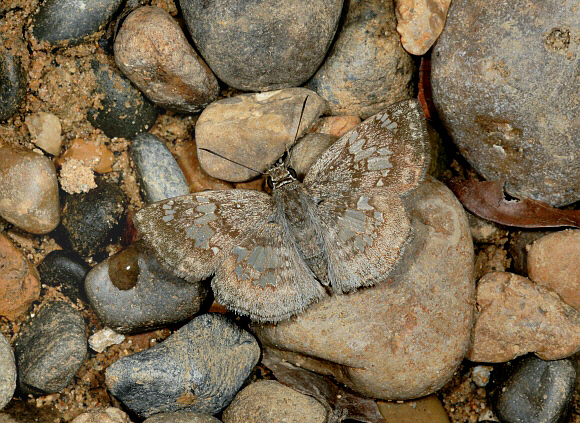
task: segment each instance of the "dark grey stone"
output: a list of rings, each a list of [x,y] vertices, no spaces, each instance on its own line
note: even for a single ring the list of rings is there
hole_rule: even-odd
[[[20,57],[5,50],[0,55],[0,121],[6,120],[16,113],[23,101],[25,97],[27,86],[27,81],[26,72],[22,65]]]
[[[187,181],[182,171],[177,162],[163,141],[158,137],[152,134],[143,133],[138,135],[133,142],[131,151],[140,185],[146,201],[149,204],[169,198],[188,194],[190,193]]]
[[[161,413],[147,419],[142,423],[223,423],[215,417],[209,415],[193,412],[173,412],[171,413]]]
[[[1,332],[0,335],[0,411],[11,400],[16,386],[17,371],[16,369],[15,358],[9,342]]]
[[[41,279],[41,283],[55,287],[61,287],[61,292],[68,297],[74,302],[79,298],[86,301],[86,295],[84,291],[84,280],[90,268],[87,263],[72,251],[62,250],[56,250],[49,253],[37,267]]]
[[[381,0],[352,0],[345,3],[346,15],[335,41],[324,62],[306,86],[327,100],[332,115],[356,115],[364,119],[381,111],[391,104],[414,96],[413,80],[415,68],[412,58],[402,47],[399,34],[395,31],[396,21],[393,2]]]
[[[50,302],[31,319],[30,324],[23,329],[14,344],[14,350],[18,371],[18,388],[22,394],[29,394],[40,395],[59,392],[66,387],[81,366],[87,352],[86,326],[83,318],[80,313],[67,303],[61,302]]]
[[[495,413],[502,423],[532,422],[537,423],[567,423],[573,400],[577,374],[572,360],[568,359],[549,361],[544,361],[532,354],[494,368],[489,387],[491,391],[491,400]]]
[[[260,349],[254,337],[220,314],[206,314],[195,318],[163,342],[149,349],[121,359],[111,365],[106,371],[106,383],[110,391],[127,406],[142,416],[147,417],[160,412],[189,411],[211,414],[217,413],[229,404],[259,359]]]
[[[92,125],[100,129],[109,137],[120,137],[128,139],[132,139],[138,134],[151,128],[156,121],[159,111],[129,80],[110,67],[97,61],[92,61],[92,67],[96,77],[97,87],[95,93],[105,95],[101,101],[102,109],[90,109],[86,117]]]
[[[37,39],[55,43],[68,41],[70,45],[75,45],[80,43],[88,36],[102,29],[111,19],[123,0],[46,0],[40,7],[33,19],[33,34]]]
[[[503,2],[492,2],[485,0],[453,0],[445,27],[433,50],[431,79],[434,103],[446,128],[463,155],[478,172],[489,180],[506,180],[506,191],[514,197],[530,197],[558,207],[580,200],[580,162],[576,153],[580,147],[580,104],[578,97],[580,82],[578,71],[580,64],[580,39],[575,34],[580,34],[580,17],[577,0],[519,0]]]
[[[151,251],[140,241],[92,268],[85,281],[85,287],[90,304],[101,321],[107,326],[120,333],[134,333],[181,321],[192,316],[207,304],[211,292],[208,285],[201,282],[189,283],[182,279],[172,275],[163,269]]]
[[[57,229],[57,235],[63,243],[69,246],[82,257],[97,256],[103,253],[107,245],[118,236],[121,229],[120,225],[124,216],[126,200],[122,190],[115,184],[101,180],[97,180],[98,187],[86,193],[68,195],[64,197],[62,210],[61,223]]]
[[[300,85],[313,75],[322,62],[334,36],[342,8],[342,0],[289,0],[282,2],[275,0],[247,0],[242,2],[229,0],[181,0],[180,3],[188,29],[199,52],[214,73],[228,85],[242,90],[263,91]]]

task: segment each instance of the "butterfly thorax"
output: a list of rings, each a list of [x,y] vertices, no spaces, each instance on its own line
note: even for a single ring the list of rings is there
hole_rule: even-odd
[[[275,219],[289,232],[290,238],[294,240],[301,256],[306,262],[315,275],[322,284],[328,285],[328,273],[326,256],[324,248],[321,223],[318,215],[316,202],[301,183],[295,179],[273,189],[272,197],[275,204],[276,212]]]

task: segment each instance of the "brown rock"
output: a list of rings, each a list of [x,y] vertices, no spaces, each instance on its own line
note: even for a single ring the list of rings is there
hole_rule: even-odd
[[[100,174],[111,172],[114,161],[114,154],[108,149],[106,145],[97,141],[88,141],[77,137],[72,143],[69,149],[66,150],[56,161],[57,166],[62,166],[64,162],[70,159],[75,159],[83,162],[88,167]]]
[[[323,152],[339,139],[336,136],[322,133],[310,133],[301,138],[291,151],[289,166],[296,171],[299,179],[302,180],[310,167]]]
[[[219,87],[217,80],[209,68],[190,45],[178,24],[165,10],[155,7],[139,7],[127,17],[118,33],[114,44],[115,60],[122,72],[154,103],[162,107],[180,112],[193,113],[201,110],[217,98]]]
[[[465,214],[462,207],[448,189],[430,177],[404,200],[412,222],[414,237],[408,244],[400,262],[385,281],[373,287],[360,290],[348,295],[333,296],[318,303],[294,319],[273,325],[255,325],[254,329],[263,346],[276,355],[310,370],[332,375],[340,382],[366,396],[389,400],[415,398],[433,393],[450,379],[464,357],[468,347],[473,320],[474,293],[473,272],[473,247]]]
[[[342,136],[362,122],[361,118],[357,116],[328,116],[326,117],[322,117],[317,120],[314,125],[309,131],[310,132],[322,133],[332,135],[338,137]]]
[[[121,410],[113,407],[108,407],[103,410],[94,410],[87,412],[81,414],[74,419],[71,423],[131,423],[129,416]]]
[[[528,277],[537,284],[551,289],[560,295],[565,302],[580,311],[580,230],[565,230],[550,234],[539,239],[532,244],[528,254]]]
[[[14,245],[6,236],[0,234],[0,315],[12,320],[27,312],[30,305],[40,297],[40,278],[38,273],[34,267]]]
[[[416,55],[424,55],[435,42],[443,30],[451,0],[395,0],[395,10],[398,23],[396,28],[401,37],[401,42],[404,48],[410,53]]]
[[[245,189],[263,191],[265,190],[266,182],[266,176],[262,175],[264,176],[248,181],[235,183],[234,185],[236,189]]]
[[[32,137],[34,138],[33,141],[39,148],[54,156],[59,155],[63,142],[61,138],[61,125],[58,117],[50,113],[43,112],[40,112],[25,116],[25,122]]]
[[[250,422],[271,423],[299,423],[303,422],[314,423],[323,423],[327,421],[327,413],[324,406],[312,397],[298,392],[273,380],[262,380],[248,385],[237,394],[233,401],[223,413],[222,417],[223,423],[246,423]]]
[[[381,414],[384,418],[386,422],[407,423],[449,423],[449,419],[445,410],[441,402],[436,395],[429,395],[429,396],[410,401],[400,402],[391,402],[377,401],[377,405]]]
[[[555,360],[567,357],[580,350],[580,313],[566,303],[553,291],[535,284],[525,277],[505,272],[494,272],[486,275],[478,282],[477,295],[477,303],[479,312],[473,334],[473,341],[467,356],[469,360],[479,362],[505,362],[530,352],[545,360]]]
[[[202,169],[197,156],[197,148],[195,142],[191,141],[183,144],[177,151],[177,162],[183,172],[189,186],[190,192],[199,192],[205,190],[233,189],[233,184],[213,177],[209,175]]]
[[[315,92],[302,88],[290,88],[281,90],[254,94],[246,94],[220,100],[213,103],[203,111],[196,124],[195,132],[199,160],[203,169],[211,176],[228,181],[240,182],[255,178],[275,163],[294,142],[296,136],[300,136],[312,125],[315,120],[326,108],[326,103]],[[306,98],[307,99],[301,121],[302,107]],[[210,150],[213,154],[203,149]]]
[[[39,154],[29,151],[15,149],[5,146],[0,148],[0,216],[24,230],[36,234],[42,234],[50,232],[58,225],[60,218],[60,208],[57,177],[55,167],[49,159]]]

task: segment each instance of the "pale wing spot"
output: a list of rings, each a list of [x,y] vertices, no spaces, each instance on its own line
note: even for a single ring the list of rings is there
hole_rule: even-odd
[[[262,274],[259,282],[260,286],[264,287],[268,285],[276,286],[277,285],[276,278],[275,274],[272,272],[268,272],[263,274]]]
[[[392,168],[392,164],[390,163],[389,158],[388,156],[379,156],[377,157],[372,157],[368,159],[367,164],[368,171],[383,170]]]
[[[356,131],[355,130],[351,136],[350,135],[349,142],[348,140],[349,145],[353,143],[358,137],[358,132]]]
[[[171,210],[173,206],[174,202],[173,201],[169,201],[166,203],[162,205],[163,209],[167,210]]]
[[[174,216],[172,215],[165,215],[167,216],[163,216],[162,220],[165,222],[169,222],[174,219]]]
[[[381,156],[388,155],[390,155],[389,156],[393,154],[393,150],[392,152],[388,147],[385,146],[378,149],[377,151]]]
[[[384,186],[384,183],[382,179],[379,179],[376,185],[377,187],[381,187]],[[384,174],[383,176],[385,176]]]
[[[218,254],[220,250],[219,248],[214,246],[214,247],[211,248],[211,249],[215,256],[216,255]]]
[[[232,252],[238,255],[237,263],[238,261],[238,263],[247,256],[248,252],[248,250],[247,249],[240,246],[237,246],[233,248]]]
[[[345,227],[340,227],[338,232],[338,236],[339,240],[343,243],[346,243],[347,241],[355,236],[355,233],[349,229]]]
[[[360,210],[374,210],[374,207],[368,204],[370,197],[365,196],[361,196],[358,201],[357,204],[357,209]]]
[[[200,196],[196,196],[196,200],[201,203],[209,203],[209,199],[206,197]]]
[[[211,203],[201,203],[203,204],[199,204],[196,208],[196,212],[197,211],[201,213],[212,213],[216,210],[217,206],[215,204]]]
[[[360,251],[362,252],[367,244],[365,242],[360,236],[356,236],[354,243],[355,248]]]
[[[358,152],[354,155],[354,162],[358,162],[365,159],[369,157],[376,151],[376,147],[373,146],[369,148]]]
[[[197,229],[194,227],[188,227],[186,230],[186,238],[195,239],[195,247],[198,248],[209,249],[209,240],[216,232],[207,225],[205,225]]]
[[[359,153],[366,142],[366,139],[362,138],[353,144],[349,146],[349,152],[354,155],[355,154]]]
[[[383,213],[379,211],[375,211],[374,214],[374,219],[379,222],[384,222],[384,220]]]
[[[219,218],[214,214],[212,213],[209,214],[205,214],[195,219],[194,220],[194,224],[197,225],[204,225],[208,223],[217,219]]]

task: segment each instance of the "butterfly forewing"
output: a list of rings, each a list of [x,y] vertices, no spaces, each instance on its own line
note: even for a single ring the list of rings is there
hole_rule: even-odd
[[[236,244],[229,255],[217,271],[212,281],[212,286],[218,302],[241,314],[249,315],[253,320],[275,322],[289,318],[325,296],[325,291],[306,264],[299,255],[293,241],[285,229],[283,221],[266,222],[261,228],[251,233],[241,242]]]
[[[237,238],[261,226],[273,212],[271,197],[262,192],[246,190],[225,190],[223,191],[209,191],[174,198],[153,204],[139,211],[134,218],[135,224],[145,240],[153,249],[164,265],[175,274],[188,280],[199,280],[211,275],[230,252]]]
[[[379,194],[386,188],[401,195],[416,187],[424,177],[429,159],[429,144],[425,120],[420,104],[415,98],[395,104],[384,111],[368,119],[345,135],[325,151],[322,155],[312,166],[306,175],[304,183],[315,197],[335,196],[350,192],[364,191]]]

